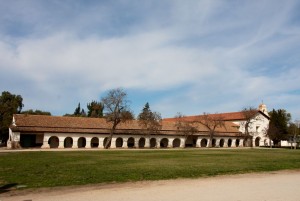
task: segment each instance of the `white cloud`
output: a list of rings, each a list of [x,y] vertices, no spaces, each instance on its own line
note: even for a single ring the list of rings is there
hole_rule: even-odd
[[[45,4],[32,1],[27,5],[17,3],[13,5],[5,6],[9,11],[2,10],[0,20],[5,26],[1,29],[0,54],[1,84],[0,90],[12,90],[22,94],[26,101],[25,106],[29,108],[34,107],[52,111],[57,114],[72,112],[79,101],[83,104],[94,99],[99,99],[99,95],[106,90],[116,87],[121,87],[143,91],[159,92],[153,105],[164,116],[173,115],[178,111],[188,114],[237,110],[248,105],[257,106],[262,99],[280,105],[289,104],[288,99],[298,100],[299,94],[290,95],[289,91],[299,90],[299,79],[298,54],[300,46],[299,29],[289,22],[294,17],[296,4],[292,1],[285,3],[267,1],[230,3],[221,1],[185,1],[165,1],[158,6],[152,3],[130,2],[95,4],[88,6],[78,3],[70,4],[63,2],[47,3],[51,10],[47,10]],[[23,26],[15,27],[10,23],[18,23]],[[15,29],[20,31],[15,35],[10,33]],[[275,100],[277,94],[284,97]],[[296,106],[288,107],[297,111]]]

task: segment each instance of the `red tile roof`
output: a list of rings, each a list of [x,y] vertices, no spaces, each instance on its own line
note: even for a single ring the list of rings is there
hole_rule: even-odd
[[[244,120],[245,118],[243,112],[229,112],[227,113],[221,113],[213,114],[209,114],[209,116],[213,117],[217,116],[224,120],[225,121],[233,121]],[[195,115],[193,116],[188,116],[182,117],[187,121],[195,121],[200,119],[203,115]],[[168,121],[176,121],[176,118],[166,118],[163,120]],[[257,112],[259,112],[258,109]]]
[[[48,116],[42,115],[38,115],[14,114],[15,125],[10,126],[13,131],[26,132],[55,132],[78,133],[85,133],[104,134],[108,134],[111,126],[104,118],[97,118],[75,117]],[[138,121],[134,120],[129,122],[118,125],[116,133],[131,134],[141,134],[144,130],[139,126]],[[220,127],[216,129],[217,135],[241,135],[237,128],[236,125],[231,122],[225,122],[225,127]],[[166,120],[162,120],[162,128],[159,134],[178,134],[178,131],[174,121]],[[206,127],[201,124],[197,124],[198,132],[207,134],[208,130]]]

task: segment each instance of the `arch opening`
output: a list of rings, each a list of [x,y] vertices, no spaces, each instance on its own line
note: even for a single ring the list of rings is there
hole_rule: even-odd
[[[151,138],[150,141],[150,148],[155,148],[156,146],[156,139],[155,138]]]
[[[128,149],[129,148],[134,148],[134,143],[135,141],[133,137],[130,137],[127,142]]]
[[[51,149],[52,148],[58,148],[59,144],[59,138],[56,136],[51,136],[48,141],[48,143]]]
[[[228,139],[227,145],[229,146],[227,147],[231,147],[232,145],[232,139]]]
[[[180,139],[176,138],[177,139],[174,139],[172,143],[173,147],[174,148],[176,148],[180,147]]]
[[[91,140],[91,148],[98,148],[99,146],[99,138],[95,137],[94,136]]]
[[[216,139],[212,139],[212,147],[216,147]]]
[[[86,144],[86,139],[84,137],[80,137],[78,140],[78,148],[85,148]]]
[[[258,147],[260,146],[260,139],[262,138],[258,137],[255,139],[255,146]]]
[[[64,148],[72,148],[73,144],[73,139],[70,137],[66,137],[64,141]]]
[[[196,147],[196,143],[198,138],[197,136],[188,136],[185,142],[185,147]]]
[[[163,148],[167,148],[168,146],[168,139],[167,138],[163,138],[160,142],[160,147]]]
[[[105,146],[109,139],[109,137],[107,137],[103,140],[103,145],[105,149]],[[111,139],[108,145],[109,148],[111,145]]]
[[[202,139],[200,144],[202,148],[203,147],[207,147],[207,143],[208,143],[207,139],[203,138],[205,139]]]
[[[116,147],[119,148],[123,147],[123,139],[120,137],[119,136],[116,140]]]
[[[219,146],[222,147],[224,147],[224,139],[221,139],[220,142]]]
[[[145,137],[144,139],[143,137],[139,139],[139,144],[138,142],[139,146],[138,144],[139,148],[144,148],[145,146]]]
[[[240,139],[236,139],[235,144],[236,147],[239,147],[240,143]]]

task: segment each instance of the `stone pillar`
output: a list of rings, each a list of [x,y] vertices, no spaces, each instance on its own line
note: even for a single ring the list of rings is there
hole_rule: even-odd
[[[122,148],[128,148],[127,141],[128,143],[128,138],[123,138],[123,143]]]
[[[210,143],[210,138],[208,138],[207,141],[207,146],[205,147],[209,147]]]
[[[216,143],[215,147],[220,147],[220,139],[214,139],[216,140],[215,144]]]
[[[201,147],[201,141],[202,139],[201,138],[197,138],[196,145],[197,148]]]
[[[139,142],[140,138],[134,138],[134,148],[139,148]]]
[[[180,138],[180,148],[185,148],[185,143],[186,139],[184,138]]]
[[[78,141],[79,137],[73,137],[73,144],[72,148],[77,149],[78,149]]]
[[[156,138],[156,148],[160,148],[160,142],[161,138]]]
[[[110,148],[114,148],[112,149],[116,148],[116,137],[112,137],[111,141],[111,145]]]
[[[49,143],[48,145],[49,136],[44,135],[43,144],[41,148],[44,149],[49,149],[50,147]]]
[[[224,146],[222,147],[227,148],[228,146],[228,139],[224,139]]]
[[[236,143],[235,145],[236,142],[236,139],[232,139],[232,146],[230,147],[236,147]]]
[[[253,137],[252,140],[252,146],[255,147],[256,147],[255,140],[257,138]]]
[[[90,137],[86,137],[86,144],[85,148],[91,148],[91,138]]]
[[[64,147],[64,143],[65,137],[58,137],[59,139],[59,144],[58,148],[63,149]]]
[[[98,148],[103,149],[104,148],[103,141],[104,143],[104,138],[100,138],[99,136],[99,144]]]
[[[147,137],[145,139],[145,148],[150,148],[150,139],[151,138]]]
[[[167,138],[168,140],[168,146],[166,147],[171,148],[173,147],[173,142],[174,138]]]
[[[243,147],[244,147],[244,139],[240,139],[240,145],[238,146]]]

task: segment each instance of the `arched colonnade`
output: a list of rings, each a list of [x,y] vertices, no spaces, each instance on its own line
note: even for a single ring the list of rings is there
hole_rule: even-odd
[[[210,139],[207,137],[197,136],[193,136],[193,140],[185,139],[184,137],[168,136],[152,136],[148,137],[142,136],[114,136],[110,143],[110,148],[173,148],[196,147],[209,147],[210,143]],[[44,140],[42,148],[104,148],[105,145],[108,139],[108,136],[60,136],[51,134],[44,136]],[[227,138],[214,138],[211,143],[212,147],[244,147],[243,139],[235,138]]]

